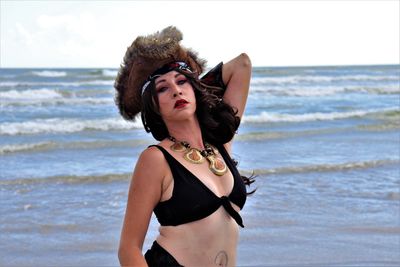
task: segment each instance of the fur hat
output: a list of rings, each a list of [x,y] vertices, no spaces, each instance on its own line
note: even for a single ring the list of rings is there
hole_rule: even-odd
[[[205,67],[206,61],[197,57],[197,52],[183,47],[179,43],[182,39],[182,33],[176,27],[170,26],[161,31],[147,36],[140,36],[136,38],[130,47],[128,47],[115,82],[114,86],[116,90],[116,97],[115,101],[118,106],[121,115],[128,120],[134,120],[136,116],[141,110],[142,106],[141,93],[142,87],[150,75],[166,64],[176,61],[183,61],[187,63],[193,71],[200,75],[203,71]]]

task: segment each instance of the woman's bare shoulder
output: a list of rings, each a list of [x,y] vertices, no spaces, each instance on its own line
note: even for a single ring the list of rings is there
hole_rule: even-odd
[[[155,146],[149,146],[149,147],[143,150],[140,155],[138,161],[146,161],[144,162],[150,161],[150,163],[154,161],[158,161],[164,159],[164,158],[163,154],[161,150]]]
[[[146,175],[150,173],[152,174],[152,177],[157,177],[164,176],[167,168],[167,163],[163,154],[161,150],[154,146],[150,146],[142,151],[137,161],[135,169],[135,176],[141,175]]]

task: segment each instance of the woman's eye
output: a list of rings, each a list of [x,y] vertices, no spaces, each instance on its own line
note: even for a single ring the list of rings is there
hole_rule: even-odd
[[[166,91],[167,89],[167,87],[161,87],[157,89],[157,93],[161,93]]]
[[[181,79],[183,80],[179,80],[178,83],[180,85],[181,85],[187,82],[187,80],[185,79]]]

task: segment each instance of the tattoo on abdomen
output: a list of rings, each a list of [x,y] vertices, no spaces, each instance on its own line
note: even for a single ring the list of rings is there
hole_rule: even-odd
[[[228,264],[228,256],[226,252],[225,251],[221,251],[219,252],[218,252],[216,256],[214,261],[216,265],[222,267],[226,267]]]

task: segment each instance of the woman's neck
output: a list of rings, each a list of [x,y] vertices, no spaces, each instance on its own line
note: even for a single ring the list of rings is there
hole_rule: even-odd
[[[200,126],[197,120],[191,120],[193,121],[188,121],[176,123],[167,126],[170,136],[174,137],[177,141],[185,141],[189,143],[191,147],[200,148],[198,149],[203,149],[204,147]]]

